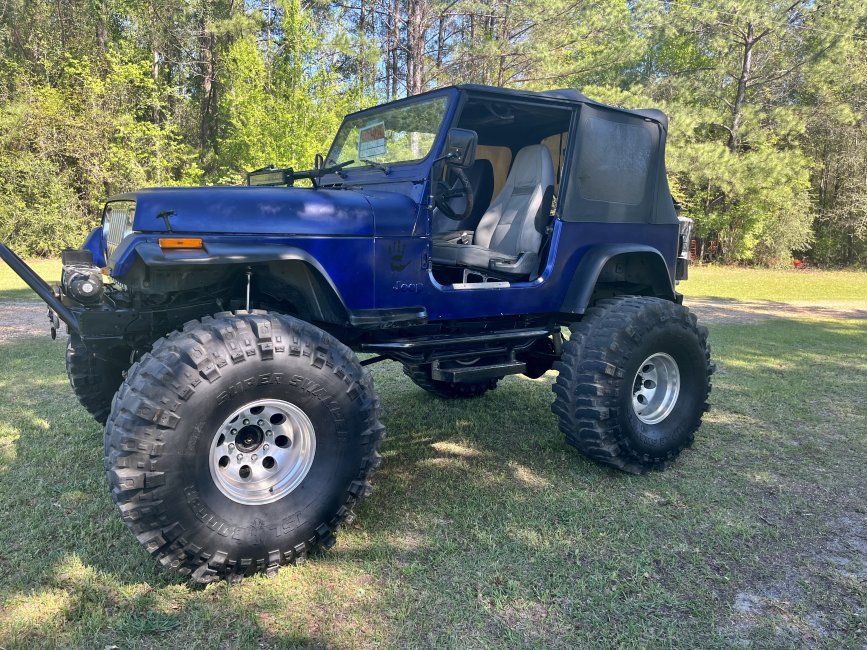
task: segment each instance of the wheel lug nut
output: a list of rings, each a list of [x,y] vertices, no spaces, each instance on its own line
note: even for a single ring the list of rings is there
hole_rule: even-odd
[[[229,443],[228,448],[231,452],[235,447],[234,443]]]
[[[268,451],[270,447],[268,444],[266,444],[263,446],[263,450],[265,451]]]
[[[235,435],[236,433],[237,435],[237,429],[233,428],[231,430],[231,434]]]
[[[271,436],[272,435],[272,431],[271,430],[267,430],[266,433],[267,436]]]
[[[260,419],[257,422],[258,425],[260,426],[264,425],[264,420]]]
[[[257,456],[258,455],[254,454],[251,457],[251,459],[254,463],[257,459]]]
[[[243,454],[240,454],[240,452],[237,456],[237,460],[240,461],[243,459]]]
[[[248,420],[250,419],[244,419],[243,422],[244,425],[248,425],[250,421]]]

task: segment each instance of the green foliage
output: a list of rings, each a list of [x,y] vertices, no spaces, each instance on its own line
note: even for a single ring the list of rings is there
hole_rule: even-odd
[[[722,257],[727,261],[761,261],[773,263],[787,262],[792,250],[804,250],[811,241],[809,202],[809,161],[797,151],[781,151],[768,146],[735,155],[719,143],[692,142],[679,149],[672,144],[671,173],[679,179],[679,186],[691,188],[684,214],[695,218],[699,237],[717,237],[722,248]]]
[[[108,51],[97,73],[93,60],[65,57],[58,69],[58,84],[20,87],[14,100],[0,106],[0,235],[20,253],[30,255],[53,255],[64,247],[78,247],[87,231],[98,223],[101,203],[107,195],[149,184],[170,184],[182,179],[197,180],[192,149],[181,142],[176,125],[139,119],[159,108],[160,97],[144,62],[126,60],[119,52]]]
[[[344,114],[360,106],[358,91],[346,92],[344,83],[328,66],[318,64],[321,36],[298,0],[279,1],[268,18],[258,11],[243,12],[217,2],[176,8],[170,1],[142,6],[81,4],[80,25],[71,20],[66,28],[79,27],[85,32],[53,33],[53,9],[43,4],[12,6],[12,15],[28,16],[29,24],[0,28],[0,204],[0,237],[23,255],[48,255],[81,243],[88,230],[98,224],[102,202],[109,195],[145,186],[240,182],[243,172],[270,163],[299,167],[311,166],[315,153],[325,151]],[[158,18],[170,12],[187,21],[181,28],[170,27]],[[194,61],[172,60],[178,56],[207,59],[216,63],[210,72]],[[269,25],[271,39],[262,47],[261,36],[266,23],[276,15],[280,19]],[[201,76],[211,74],[209,92]],[[213,34],[213,41],[203,42],[202,34]],[[206,105],[206,91],[217,99]],[[105,40],[100,47],[100,30],[105,29]],[[210,120],[217,124],[206,133]]]
[[[70,179],[50,161],[43,160],[29,152],[22,152],[18,155],[4,154],[0,159],[0,233],[0,239],[19,253],[30,255],[50,255],[63,248],[80,246],[88,226],[81,217],[82,211],[78,198],[71,189]]]
[[[255,31],[246,31],[228,47],[219,79],[225,101],[220,106],[221,137],[215,175],[222,181],[240,181],[244,172],[268,163],[297,168],[311,167],[315,154],[326,151],[339,125],[343,113],[356,109],[356,93],[339,93],[340,86],[332,72],[315,63],[318,45],[321,41],[310,19],[302,12],[299,0],[286,0],[279,5],[283,12],[281,41],[273,51],[260,48]]]
[[[668,156],[670,185],[685,214],[695,219],[703,255],[723,261],[786,265],[794,253],[825,265],[867,265],[867,6],[858,0],[831,3],[712,0],[681,2],[602,0],[579,4],[565,0],[369,0],[351,4],[317,0],[267,0],[241,4],[224,0],[151,0],[147,2],[68,0],[61,14],[48,0],[9,0],[0,16],[0,235],[25,254],[48,254],[76,242],[97,220],[106,195],[142,186],[240,182],[245,171],[269,164],[305,168],[327,150],[344,114],[374,103],[452,83],[475,82],[528,88],[577,87],[599,100],[626,106],[659,106],[671,116]]]

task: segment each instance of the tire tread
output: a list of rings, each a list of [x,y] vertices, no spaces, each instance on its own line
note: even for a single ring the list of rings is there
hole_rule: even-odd
[[[325,332],[308,323],[285,315],[255,310],[251,312],[223,312],[194,321],[156,341],[150,351],[131,367],[126,380],[113,400],[105,434],[105,461],[111,494],[126,525],[161,565],[189,576],[194,582],[206,583],[221,579],[233,579],[259,571],[272,575],[283,565],[302,562],[316,547],[331,548],[338,529],[354,520],[353,508],[373,490],[369,478],[382,461],[378,451],[385,434],[380,420],[381,410],[369,371],[361,366],[351,350]],[[238,365],[254,358],[270,358],[276,353],[308,357],[311,367],[331,369],[346,386],[346,391],[360,401],[360,411],[367,414],[361,436],[362,456],[358,472],[342,498],[342,504],[330,520],[317,523],[314,536],[293,546],[269,551],[267,557],[230,560],[227,550],[207,550],[187,542],[180,522],[168,521],[159,488],[164,479],[161,472],[155,471],[165,438],[179,421],[174,411],[194,394],[200,385],[214,381],[228,364]],[[276,331],[283,340],[278,343],[273,339]]]
[[[94,356],[79,337],[73,334],[68,337],[65,360],[68,379],[71,387],[80,404],[89,412],[97,422],[104,425],[110,415],[112,399],[123,378],[121,373],[105,362]]]
[[[681,452],[692,444],[695,432],[701,424],[702,413],[709,409],[708,398],[711,388],[710,378],[715,369],[712,362],[707,328],[698,325],[696,317],[686,308],[666,300],[640,296],[622,296],[599,301],[586,311],[583,318],[570,326],[571,338],[564,346],[562,357],[553,366],[559,375],[552,387],[556,397],[551,410],[559,418],[559,427],[569,443],[590,459],[630,473],[643,473],[667,468]],[[702,409],[689,427],[690,433],[678,447],[670,450],[661,458],[634,450],[622,434],[616,422],[620,402],[624,370],[621,366],[622,352],[631,342],[638,342],[654,326],[673,319],[695,333],[704,351],[707,370],[707,390],[702,400]]]

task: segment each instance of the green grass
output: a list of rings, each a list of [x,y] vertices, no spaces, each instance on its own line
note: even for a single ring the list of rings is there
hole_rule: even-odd
[[[9,266],[0,261],[0,300],[23,300],[38,299],[34,293],[12,270]],[[36,259],[26,261],[38,274],[50,284],[59,283],[61,268],[60,259]]]
[[[860,302],[867,305],[867,271],[848,271],[780,270],[757,269],[703,265],[693,265],[689,270],[690,279],[678,285],[678,290],[693,298],[730,298],[746,300],[791,302],[795,301],[816,302],[828,301],[841,302]]]
[[[867,527],[866,320],[814,319],[711,326],[711,339],[719,369],[714,380],[713,405],[695,443],[668,472],[628,476],[586,461],[564,443],[550,411],[552,373],[538,380],[508,377],[497,390],[474,402],[441,402],[412,385],[392,362],[372,366],[387,426],[383,466],[374,478],[375,492],[358,510],[358,521],[340,534],[333,550],[276,576],[196,588],[160,570],[121,523],[104,485],[101,430],[76,403],[65,380],[62,343],[39,338],[16,341],[0,347],[0,648],[69,647],[297,648],[654,648],[805,647],[862,649],[867,641],[867,567],[863,550]]]

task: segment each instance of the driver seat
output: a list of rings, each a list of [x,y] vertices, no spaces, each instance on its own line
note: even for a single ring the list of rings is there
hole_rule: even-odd
[[[529,276],[537,271],[539,264],[538,257],[544,233],[549,221],[554,182],[554,170],[549,150],[542,143],[524,147],[517,154],[505,184],[482,217],[473,235],[471,244],[463,244],[458,241],[433,241],[432,260],[435,264],[466,267],[507,277]]]

